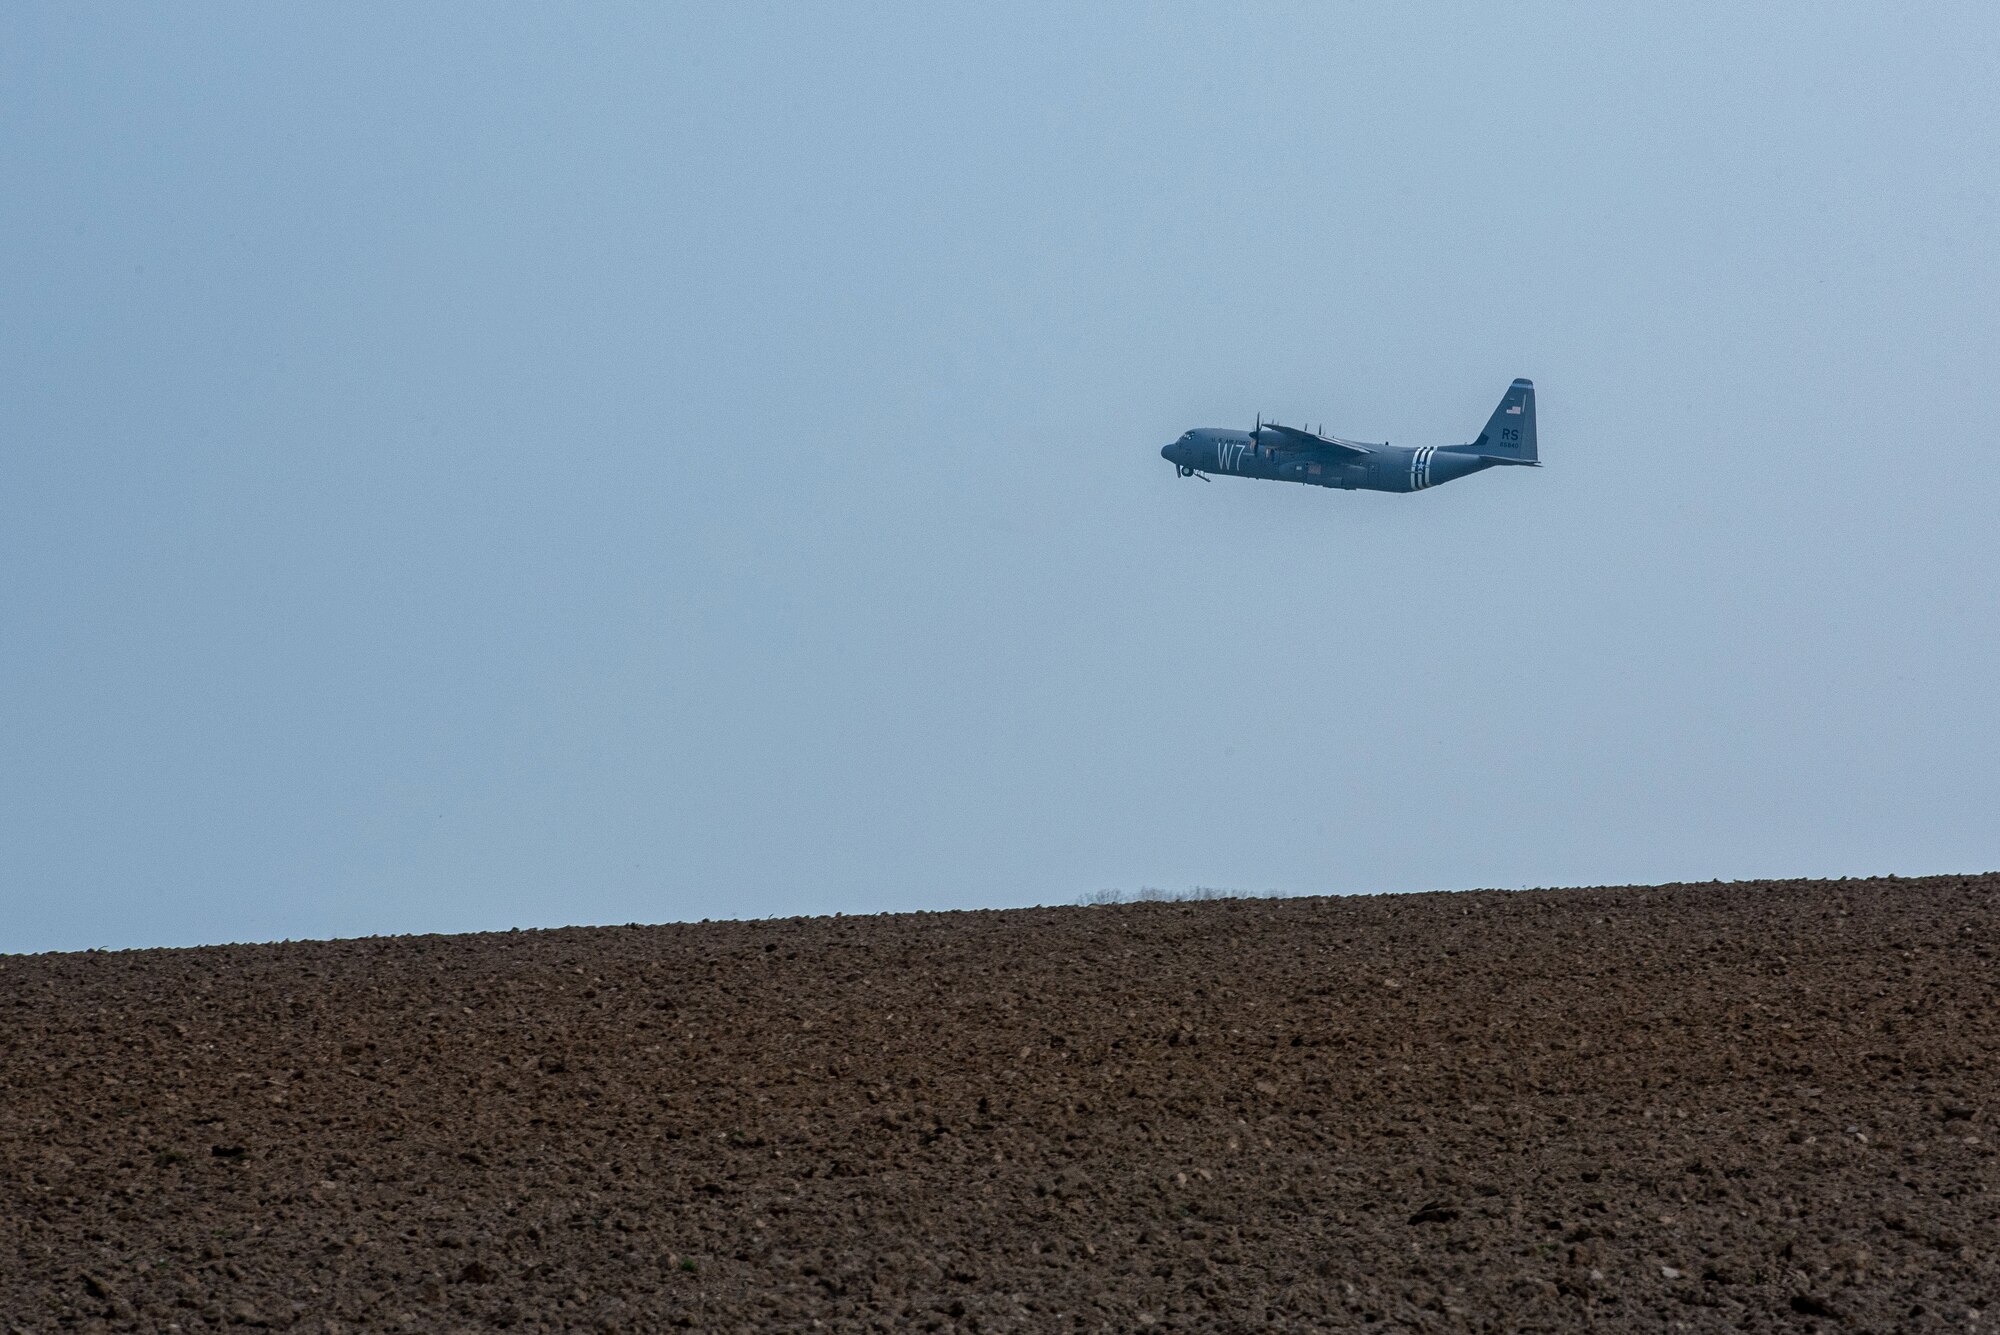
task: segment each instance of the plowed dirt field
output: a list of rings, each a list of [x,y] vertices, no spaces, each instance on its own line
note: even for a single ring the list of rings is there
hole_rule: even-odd
[[[1077,1331],[1562,1330],[2000,1330],[1999,876],[1174,904],[575,930],[0,958],[0,1329]]]

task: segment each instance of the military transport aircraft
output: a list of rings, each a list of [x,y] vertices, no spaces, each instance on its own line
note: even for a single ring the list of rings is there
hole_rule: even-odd
[[[1478,439],[1468,444],[1413,448],[1348,441],[1306,430],[1261,421],[1248,433],[1218,427],[1190,430],[1160,451],[1183,478],[1218,473],[1347,489],[1412,492],[1500,465],[1538,466],[1533,383],[1526,379],[1515,379]]]

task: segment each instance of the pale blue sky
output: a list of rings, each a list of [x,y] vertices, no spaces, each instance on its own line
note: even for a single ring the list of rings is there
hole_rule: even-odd
[[[2000,356],[2000,13],[1991,6],[473,6],[7,6],[0,44],[0,951],[1060,901],[1140,885],[1320,892],[2000,867],[1996,385]],[[1505,470],[1408,497],[1177,477],[1156,451],[1182,429],[1274,415],[1403,445],[1468,440],[1514,375],[1537,380],[1544,470]]]

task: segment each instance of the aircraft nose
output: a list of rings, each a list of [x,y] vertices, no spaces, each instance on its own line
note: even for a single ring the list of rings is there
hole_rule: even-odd
[[[1175,444],[1171,443],[1162,447],[1160,452],[1162,457],[1170,461],[1174,461]]]

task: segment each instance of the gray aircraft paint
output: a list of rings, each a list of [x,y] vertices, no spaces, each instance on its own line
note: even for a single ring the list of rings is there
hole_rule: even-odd
[[[1260,422],[1251,433],[1222,428],[1195,428],[1161,450],[1162,456],[1176,465],[1181,476],[1223,474],[1330,487],[1397,492],[1415,492],[1500,465],[1538,466],[1534,387],[1529,379],[1515,379],[1476,439],[1466,444],[1413,448],[1349,441],[1305,430]]]

